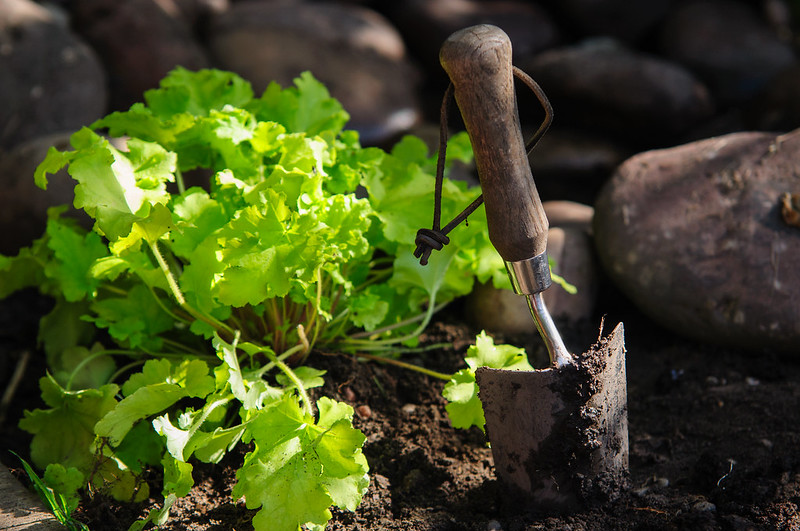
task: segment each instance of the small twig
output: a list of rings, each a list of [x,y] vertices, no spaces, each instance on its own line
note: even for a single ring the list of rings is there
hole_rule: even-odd
[[[0,426],[4,423],[6,417],[6,413],[15,393],[21,382],[31,355],[29,350],[24,350],[18,360],[14,371],[0,400]]]
[[[650,507],[634,507],[633,510],[639,511],[643,511],[652,512],[656,514],[663,515],[667,515],[668,513],[664,511]]]
[[[602,339],[604,329],[605,317],[605,313],[601,318],[601,322],[599,327],[599,331],[597,341],[597,343],[600,343]]]

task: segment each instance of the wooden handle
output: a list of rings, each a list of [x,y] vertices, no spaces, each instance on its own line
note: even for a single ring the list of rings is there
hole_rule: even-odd
[[[513,76],[511,43],[507,35],[499,28],[489,25],[478,25],[461,30],[451,35],[444,43],[440,52],[440,62],[453,83],[455,97],[472,143],[487,215],[490,240],[505,261],[512,262],[529,259],[546,251],[548,222],[532,177],[519,120]]]

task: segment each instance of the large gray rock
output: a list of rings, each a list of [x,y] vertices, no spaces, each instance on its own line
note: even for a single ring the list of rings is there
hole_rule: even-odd
[[[77,30],[98,52],[108,72],[111,90],[111,106],[115,109],[126,109],[133,103],[141,100],[144,91],[158,86],[160,80],[177,65],[192,70],[208,67],[210,63],[204,50],[194,38],[178,4],[172,0],[82,0],[72,4],[73,24]]]
[[[559,125],[563,123],[587,128],[608,135],[623,137],[639,144],[650,142],[649,147],[655,142],[669,142],[712,114],[713,106],[706,87],[685,68],[657,57],[632,50],[610,39],[595,39],[575,45],[551,49],[519,64],[521,68],[538,81],[552,102]]]
[[[552,7],[559,12],[572,28],[577,27],[584,35],[605,35],[614,37],[627,42],[634,42],[646,37],[648,31],[652,29],[665,15],[673,0],[545,0],[544,4]]]
[[[598,198],[594,219],[594,232],[599,258],[609,276],[645,314],[682,335],[714,343],[753,349],[778,349],[800,356],[800,233],[800,227],[791,225],[798,213],[791,200],[791,193],[800,191],[800,130],[781,136],[764,133],[737,133],[672,148],[639,154],[624,162]]]
[[[782,41],[769,26],[747,3],[729,0],[702,0],[694,2],[687,2],[670,14],[664,24],[661,36],[661,47],[664,55],[682,64],[691,70],[707,84],[717,100],[723,104],[737,103],[747,99],[759,91],[769,79],[792,64],[796,58],[789,44]]]
[[[104,72],[93,52],[67,28],[65,13],[55,7],[48,9],[30,0],[1,0],[0,5],[0,103],[0,147],[8,147],[39,135],[60,131],[77,129],[99,118],[105,113],[107,97]]]
[[[406,57],[405,45],[399,33],[378,13],[364,7],[353,5],[297,2],[243,2],[232,5],[231,9],[215,19],[210,30],[210,47],[220,66],[238,73],[253,83],[256,92],[263,91],[272,80],[288,87],[302,71],[309,71],[328,87],[332,95],[339,100],[351,116],[348,127],[360,131],[363,142],[371,144],[383,142],[414,125],[420,118],[419,104],[414,89],[417,73]]]

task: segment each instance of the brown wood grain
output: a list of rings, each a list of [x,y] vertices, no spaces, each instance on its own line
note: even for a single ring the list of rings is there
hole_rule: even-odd
[[[487,215],[490,240],[506,262],[524,260],[545,252],[548,224],[531,172],[519,121],[513,75],[511,43],[507,35],[499,28],[489,25],[478,25],[461,30],[448,37],[440,50],[440,62],[453,83],[455,97],[472,143]]]
[[[0,529],[4,530],[49,531],[62,531],[66,528],[60,524],[52,514],[46,512],[37,496],[26,489],[22,484],[18,482],[6,467],[0,464]]]

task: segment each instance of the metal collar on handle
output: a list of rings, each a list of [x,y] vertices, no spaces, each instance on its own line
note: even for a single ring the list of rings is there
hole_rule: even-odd
[[[541,292],[548,288],[552,283],[547,253],[542,253],[529,259],[517,261],[506,261],[505,265],[511,281],[515,294],[530,295]]]

